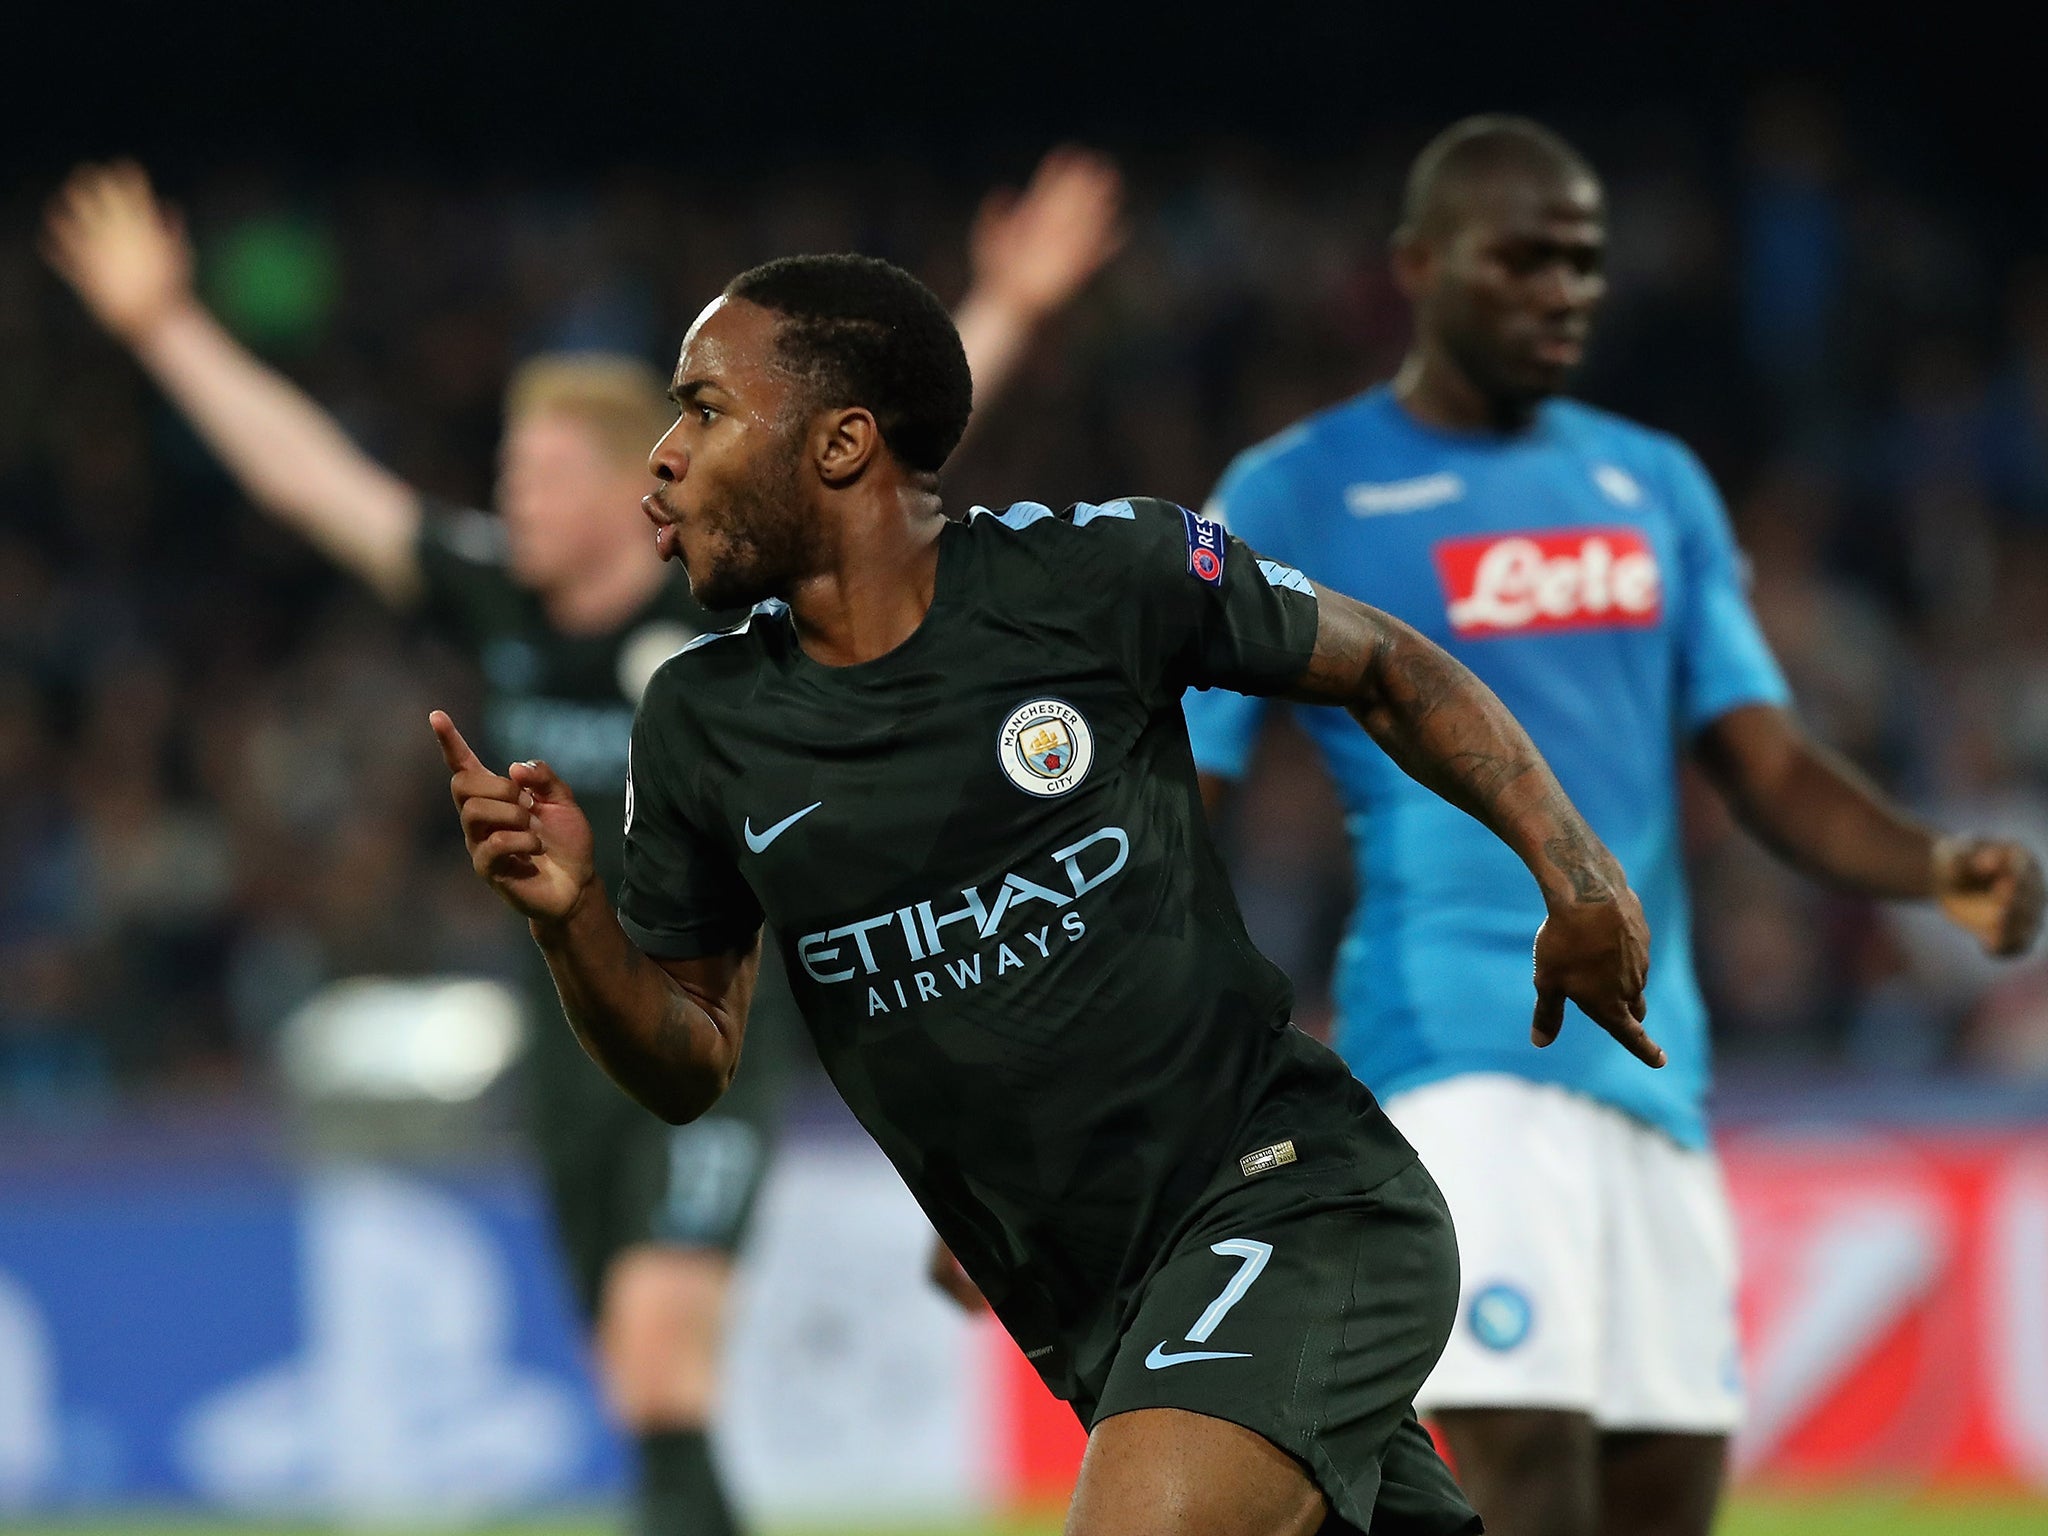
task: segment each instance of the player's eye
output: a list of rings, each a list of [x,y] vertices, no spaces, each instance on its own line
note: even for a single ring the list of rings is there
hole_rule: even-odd
[[[719,413],[715,408],[701,402],[692,403],[690,409],[696,416],[701,425],[709,425]]]

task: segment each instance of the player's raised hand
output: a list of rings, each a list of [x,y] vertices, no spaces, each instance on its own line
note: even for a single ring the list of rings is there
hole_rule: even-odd
[[[1935,851],[1935,888],[1941,910],[1953,923],[1975,936],[1988,954],[2000,957],[2018,956],[2030,948],[2039,934],[2046,900],[2041,864],[2029,848],[2010,841],[1953,837],[1940,839]]]
[[[1539,1048],[1552,1044],[1563,1026],[1566,1001],[1573,1002],[1634,1055],[1653,1068],[1665,1065],[1666,1055],[1643,1028],[1649,959],[1649,930],[1638,898],[1624,885],[1609,900],[1553,905],[1535,940],[1534,965],[1537,996],[1530,1038]]]
[[[1109,158],[1069,145],[1047,153],[1022,193],[1007,188],[991,193],[980,208],[971,236],[970,253],[975,288],[1034,318],[1046,317],[1064,306],[1123,245],[1121,174]]]
[[[73,287],[97,320],[113,334],[132,343],[191,296],[193,257],[180,219],[158,202],[140,165],[126,161],[108,165],[84,165],[74,171],[47,209],[41,248],[46,260]]]
[[[482,764],[445,712],[436,710],[429,718],[451,776],[450,786],[474,868],[517,911],[530,919],[557,920],[567,917],[595,883],[592,828],[565,785],[543,762],[514,763],[506,775],[494,774]]]

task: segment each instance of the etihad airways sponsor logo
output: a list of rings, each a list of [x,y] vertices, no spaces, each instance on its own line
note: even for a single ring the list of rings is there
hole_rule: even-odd
[[[801,936],[796,946],[800,962],[812,980],[828,985],[867,980],[869,1016],[960,993],[1049,957],[1053,946],[1075,943],[1086,935],[1086,923],[1073,904],[1121,873],[1131,852],[1128,834],[1119,827],[1106,827],[1048,855],[1049,870],[1034,860],[1034,872],[1044,878],[1013,870],[991,885],[962,888],[955,906],[951,894]],[[1043,915],[1049,920],[1035,927],[1031,918]]]
[[[1442,540],[1434,548],[1435,562],[1447,595],[1447,613],[1453,631],[1465,638],[1610,627],[1653,627],[1662,620],[1661,574],[1649,544],[1638,530],[1623,528],[1596,529],[1519,533]]]

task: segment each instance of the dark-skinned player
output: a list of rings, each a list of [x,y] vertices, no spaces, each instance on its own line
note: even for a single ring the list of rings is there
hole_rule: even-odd
[[[1393,382],[1320,413],[1238,458],[1208,509],[1266,553],[1400,616],[1460,659],[1504,699],[1637,883],[1661,947],[1647,996],[1671,1065],[1653,1075],[1595,1031],[1568,1029],[1547,1051],[1514,1042],[1504,1030],[1526,991],[1526,929],[1544,910],[1511,860],[1359,743],[1342,718],[1303,711],[1348,811],[1361,896],[1339,957],[1337,1046],[1427,1161],[1456,1217],[1464,1282],[1457,1328],[1419,1401],[1441,1424],[1465,1487],[1493,1531],[1511,1536],[1704,1536],[1714,1520],[1728,1436],[1739,1415],[1733,1231],[1703,1112],[1709,1079],[1705,1008],[1692,970],[1677,777],[1683,759],[1701,764],[1743,824],[1788,862],[1841,888],[1892,899],[1933,900],[1995,954],[2018,953],[2039,928],[2043,882],[2033,855],[2011,843],[1941,836],[1903,812],[1802,729],[1747,601],[1740,560],[1715,488],[1689,451],[1669,437],[1562,398],[1604,291],[1605,209],[1598,177],[1567,144],[1527,119],[1477,118],[1453,126],[1422,152],[1411,172],[1393,266],[1416,317],[1414,345]],[[1242,770],[1258,731],[1259,703],[1220,693],[1189,698],[1189,727],[1211,799]]]
[[[1317,1531],[1454,1532],[1479,1528],[1410,1408],[1454,1320],[1455,1242],[1434,1184],[1376,1104],[1335,1055],[1292,1027],[1286,979],[1250,946],[1208,832],[1179,704],[1185,688],[1221,687],[1341,707],[1388,757],[1498,836],[1542,895],[1533,1028],[1555,1031],[1568,999],[1651,1068],[1664,1059],[1641,1025],[1649,936],[1623,874],[1496,697],[1409,627],[1267,560],[1193,513],[1149,499],[945,517],[936,477],[967,421],[971,388],[958,337],[938,302],[906,273],[863,257],[795,257],[741,275],[685,338],[673,382],[681,419],[653,453],[655,541],[709,607],[753,607],[748,620],[671,658],[651,682],[635,722],[623,886],[597,878],[590,826],[557,773],[541,762],[486,768],[443,713],[434,717],[472,864],[529,923],[584,1047],[634,1099],[679,1124],[710,1111],[743,1071],[743,1044],[765,918],[825,1068],[1030,1361],[1091,1431],[1067,1527],[1071,1536],[1306,1536]]]

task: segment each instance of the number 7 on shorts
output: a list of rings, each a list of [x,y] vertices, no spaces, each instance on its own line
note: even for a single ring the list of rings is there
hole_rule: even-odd
[[[1238,1270],[1225,1287],[1204,1311],[1185,1337],[1188,1342],[1206,1342],[1234,1306],[1244,1297],[1271,1257],[1273,1245],[1252,1239],[1228,1239],[1213,1244],[1210,1251],[1220,1256],[1236,1257],[1242,1260]]]
[[[1203,1312],[1184,1338],[1189,1343],[1204,1343],[1210,1338],[1228,1313],[1245,1295],[1271,1257],[1273,1245],[1252,1239],[1228,1239],[1213,1244],[1210,1251],[1220,1256],[1239,1258],[1241,1262],[1237,1272]],[[1168,1353],[1163,1342],[1153,1346],[1144,1363],[1149,1371],[1195,1361],[1249,1357],[1245,1351],[1189,1351]]]

